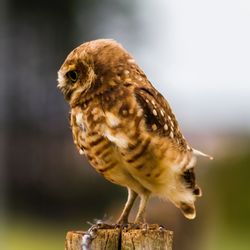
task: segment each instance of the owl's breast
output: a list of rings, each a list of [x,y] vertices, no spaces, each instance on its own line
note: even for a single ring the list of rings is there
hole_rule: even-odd
[[[103,173],[107,170],[112,168],[112,166],[116,164],[110,159],[112,155],[112,146],[109,140],[104,137],[102,132],[104,123],[104,117],[103,112],[100,107],[92,105],[85,109],[78,107],[72,109],[71,116],[71,124],[74,141],[81,154],[85,154],[90,162],[96,169],[99,172]],[[100,159],[103,162],[100,165]]]
[[[169,181],[175,178],[175,173],[172,167],[180,158],[181,153],[173,143],[173,141],[165,137],[156,135],[147,129],[145,125],[145,120],[142,114],[142,110],[136,105],[135,101],[131,97],[130,101],[124,100],[111,107],[107,106],[111,103],[94,102],[85,107],[75,107],[71,113],[71,124],[74,141],[81,154],[85,153],[91,165],[108,180],[120,185],[129,187],[139,193],[141,189],[146,189],[155,194],[165,191]]]
[[[107,179],[112,182],[119,185],[131,188],[139,193],[145,188],[127,171],[123,157],[117,146],[106,136],[105,131],[107,131],[107,127],[108,123],[106,118],[105,118],[102,110],[97,107],[90,106],[91,111],[87,109],[86,111],[78,107],[73,109],[71,113],[71,124],[74,142],[79,150],[80,154],[85,154],[88,159],[90,163],[95,169],[99,173]],[[122,144],[122,140],[119,142]]]

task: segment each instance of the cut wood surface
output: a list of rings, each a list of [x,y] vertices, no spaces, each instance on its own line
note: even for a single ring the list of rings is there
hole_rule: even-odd
[[[97,229],[92,235],[88,232],[78,231],[72,231],[67,233],[65,245],[65,250],[129,250],[131,249],[136,250],[172,250],[173,232],[162,228],[156,228],[150,227],[147,229],[124,229],[122,230],[118,228],[116,229]]]

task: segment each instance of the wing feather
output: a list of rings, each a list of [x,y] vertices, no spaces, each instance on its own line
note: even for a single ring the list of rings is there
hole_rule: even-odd
[[[141,87],[135,88],[134,93],[137,101],[140,106],[143,110],[145,122],[146,127],[149,132],[159,134],[157,135],[167,137],[187,149],[187,143],[185,139],[180,131],[177,120],[176,120],[175,116],[172,111],[169,104],[161,94],[150,85],[150,88],[146,87]]]

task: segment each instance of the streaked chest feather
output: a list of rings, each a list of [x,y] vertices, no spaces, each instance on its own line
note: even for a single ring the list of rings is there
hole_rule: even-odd
[[[104,113],[102,109],[97,107],[92,107],[92,112],[89,110],[83,110],[79,108],[72,109],[71,117],[72,129],[75,143],[80,150],[84,151],[92,165],[108,179],[115,180],[117,175],[123,173],[128,173],[138,180],[143,186],[155,192],[163,185],[165,185],[167,177],[169,177],[171,169],[167,169],[179,158],[175,150],[170,150],[166,153],[170,145],[166,140],[149,136],[151,135],[141,130],[140,125],[136,130],[130,129],[128,123],[124,129],[122,118],[108,112]],[[89,114],[92,114],[92,119],[88,118]]]

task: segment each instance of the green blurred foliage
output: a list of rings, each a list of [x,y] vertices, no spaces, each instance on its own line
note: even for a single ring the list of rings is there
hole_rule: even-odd
[[[0,250],[37,250],[41,249],[52,250],[63,249],[65,235],[68,230],[87,230],[86,220],[102,219],[106,213],[113,216],[113,222],[118,215],[126,198],[126,190],[109,183],[96,173],[76,151],[73,144],[67,119],[68,107],[56,87],[56,73],[68,52],[79,43],[103,36],[103,22],[109,32],[116,25],[116,32],[122,37],[121,42],[131,38],[139,47],[143,46],[144,39],[143,32],[137,28],[137,12],[140,1],[107,0],[103,1],[93,0],[78,1],[8,0],[6,13],[0,16],[6,26],[3,30],[4,45],[1,54],[0,68],[4,93],[1,99],[3,103],[0,107],[0,146],[4,153],[0,167],[0,190],[4,190],[4,211],[1,215],[2,203],[0,207],[0,244]],[[197,220],[187,221],[174,206],[152,201],[148,210],[148,221],[162,223],[175,232],[174,250],[249,250],[250,221],[249,217],[250,205],[250,136],[246,134],[240,136],[233,131],[227,135],[221,135],[215,150],[217,154],[214,161],[199,160],[197,170],[197,180],[203,191],[203,197],[197,201]],[[202,135],[199,139],[200,144],[205,145]],[[162,24],[154,28],[162,30]]]
[[[205,240],[206,244],[204,249],[209,250],[244,250],[249,249],[250,222],[249,218],[250,204],[250,141],[247,135],[239,141],[236,136],[228,136],[226,144],[222,144],[219,149],[223,152],[224,150],[223,156],[218,155],[218,159],[215,159],[212,165],[212,169],[210,169],[206,176],[206,188],[209,194],[208,195],[209,200],[207,204],[207,213],[211,213],[210,221],[206,222],[208,227],[206,230]]]

